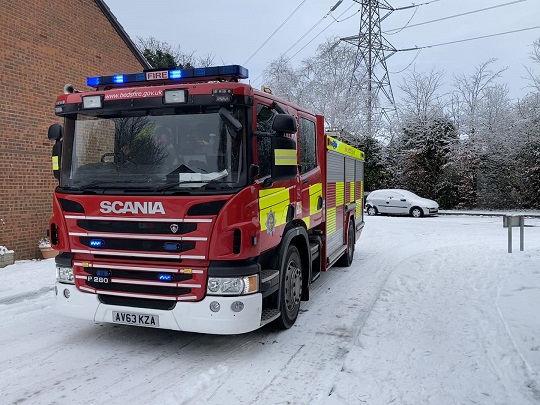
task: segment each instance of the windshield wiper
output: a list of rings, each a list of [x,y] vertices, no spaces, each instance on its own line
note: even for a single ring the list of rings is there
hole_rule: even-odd
[[[135,180],[126,180],[122,181],[96,181],[87,183],[80,185],[75,185],[63,187],[72,190],[76,190],[97,189],[104,189],[111,188],[120,189],[126,187],[119,186],[119,184],[126,183],[135,183]],[[113,187],[106,185],[108,184],[113,184]]]
[[[217,189],[228,188],[232,188],[231,184],[236,184],[236,182],[222,182],[215,180],[190,180],[186,181],[177,181],[164,184],[163,186],[157,187],[154,190],[157,192],[166,191],[175,187],[185,184],[201,184],[200,188],[204,187],[206,189],[210,189],[212,188]]]

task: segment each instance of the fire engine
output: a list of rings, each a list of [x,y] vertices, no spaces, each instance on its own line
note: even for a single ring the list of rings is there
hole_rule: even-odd
[[[95,321],[215,334],[237,334],[252,331],[272,322],[281,328],[290,328],[296,321],[302,301],[309,299],[310,284],[333,265],[351,266],[356,243],[364,227],[363,206],[364,153],[325,133],[323,117],[241,81],[249,76],[245,67],[233,65],[189,69],[172,68],[87,78],[87,85],[96,90],[81,92],[67,84],[55,105],[55,112],[64,122],[51,125],[47,135],[53,143],[53,173],[59,184],[55,189],[49,230],[52,246],[61,253],[56,257],[56,310],[63,315]]]

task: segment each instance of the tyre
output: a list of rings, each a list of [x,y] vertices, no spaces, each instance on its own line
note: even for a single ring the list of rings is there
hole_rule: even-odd
[[[371,206],[370,206],[367,208],[367,212],[369,216],[373,216],[377,214],[377,209],[375,207]]]
[[[283,267],[281,270],[280,297],[280,304],[281,316],[275,320],[277,324],[281,329],[287,329],[294,325],[299,312],[302,294],[302,265],[299,251],[293,244],[288,247]]]
[[[352,219],[349,223],[348,233],[347,240],[347,249],[337,262],[336,265],[342,267],[348,267],[352,264],[354,257],[355,245],[356,239],[354,222]]]
[[[422,209],[418,207],[413,207],[410,212],[411,216],[417,218],[422,217],[424,215]]]

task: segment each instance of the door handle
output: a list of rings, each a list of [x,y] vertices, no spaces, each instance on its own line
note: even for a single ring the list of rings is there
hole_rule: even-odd
[[[309,182],[309,180],[310,179],[306,178],[302,180],[302,183],[305,184]]]

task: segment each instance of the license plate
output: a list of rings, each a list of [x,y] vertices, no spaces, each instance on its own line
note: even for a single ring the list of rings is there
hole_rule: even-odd
[[[112,318],[113,316],[113,323],[129,324],[132,325],[154,327],[159,327],[159,315],[151,315],[113,311]]]
[[[87,277],[87,282],[97,283],[106,284],[110,283],[110,278],[108,277],[106,277],[89,275]]]

